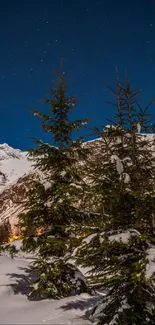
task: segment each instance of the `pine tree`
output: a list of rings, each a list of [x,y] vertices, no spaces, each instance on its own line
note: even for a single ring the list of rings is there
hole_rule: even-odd
[[[117,102],[111,104],[115,105],[116,113],[113,120],[108,120],[110,125],[102,127],[102,129],[95,128],[96,132],[102,137],[102,149],[104,153],[102,157],[94,162],[90,161],[89,176],[91,184],[91,193],[93,201],[96,201],[96,205],[102,205],[103,211],[98,219],[96,227],[86,227],[87,231],[87,235],[77,252],[76,258],[79,265],[90,268],[88,275],[89,283],[101,289],[107,289],[108,293],[92,310],[93,317],[98,319],[98,324],[135,325],[153,325],[155,322],[155,290],[154,286],[155,276],[155,264],[150,265],[149,263],[151,256],[155,250],[154,245],[154,237],[153,220],[155,213],[155,173],[154,136],[149,134],[155,130],[154,118],[148,111],[154,100],[144,109],[142,109],[137,98],[139,91],[136,89],[132,90],[128,81],[125,86],[120,84],[117,79],[117,90],[112,92],[115,96]]]
[[[73,135],[75,131],[79,131],[87,121],[87,119],[70,121],[70,113],[76,102],[75,98],[68,95],[68,86],[64,74],[57,74],[56,89],[50,89],[50,98],[44,99],[50,110],[49,115],[36,110],[32,110],[33,114],[42,119],[41,126],[44,131],[51,135],[51,144],[43,142],[42,140],[34,139],[35,144],[35,148],[29,151],[29,158],[33,159],[35,168],[44,173],[45,183],[36,182],[32,188],[27,193],[28,199],[25,205],[28,211],[20,215],[20,222],[24,237],[23,242],[23,250],[29,252],[37,252],[38,259],[34,264],[39,277],[32,289],[29,299],[32,299],[38,295],[43,298],[47,296],[57,298],[64,296],[70,293],[72,288],[71,276],[75,268],[67,263],[70,253],[77,244],[78,240],[74,234],[74,224],[80,222],[77,203],[84,190],[84,182],[77,163],[79,159],[83,159],[88,152],[82,145],[83,141],[83,137],[79,137],[73,142]],[[46,234],[36,237],[36,230],[42,231],[46,229]],[[85,285],[83,281],[83,287],[85,291]]]

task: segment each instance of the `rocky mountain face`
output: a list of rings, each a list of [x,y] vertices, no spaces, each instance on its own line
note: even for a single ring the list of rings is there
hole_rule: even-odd
[[[20,232],[18,224],[18,216],[23,210],[23,204],[22,204],[25,199],[26,194],[26,190],[31,186],[33,180],[40,179],[44,177],[40,173],[35,171],[32,162],[28,158],[27,152],[23,152],[20,150],[11,148],[8,144],[1,144],[0,147],[0,225],[5,223],[9,223],[11,227],[11,235],[19,235]]]
[[[29,159],[27,153],[20,150],[11,148],[8,144],[1,144],[0,147],[0,224],[3,224],[9,222],[11,227],[11,235],[17,236],[20,235],[20,231],[18,223],[18,217],[20,213],[24,211],[23,202],[26,198],[26,191],[31,187],[34,180],[39,180],[40,182],[44,182],[44,176],[41,172],[34,170],[33,163]],[[102,153],[102,140],[100,139],[89,141],[84,144],[91,149],[91,153],[94,158]]]

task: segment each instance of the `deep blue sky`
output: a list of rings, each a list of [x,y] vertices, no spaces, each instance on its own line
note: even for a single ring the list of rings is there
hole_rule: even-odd
[[[15,148],[26,149],[32,146],[32,141],[28,136],[44,138],[40,127],[38,118],[32,116],[26,107],[30,107],[43,110],[43,105],[38,101],[45,97],[48,91],[48,84],[53,78],[52,71],[59,69],[61,56],[64,58],[64,70],[71,70],[71,95],[78,95],[79,104],[75,110],[73,117],[85,117],[94,118],[93,124],[98,126],[103,123],[103,117],[111,117],[113,110],[105,103],[108,94],[103,85],[103,79],[113,86],[115,81],[115,69],[117,65],[123,81],[124,71],[127,70],[133,87],[138,87],[142,88],[141,98],[144,105],[155,95],[155,0],[77,0],[26,0],[6,0],[1,3],[0,18],[0,107],[0,143],[7,143]]]

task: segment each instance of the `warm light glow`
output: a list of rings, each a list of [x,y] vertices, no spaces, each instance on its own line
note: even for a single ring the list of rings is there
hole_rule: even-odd
[[[76,235],[80,238],[83,238],[88,236],[88,233],[82,232],[80,233],[79,233]]]
[[[23,236],[21,235],[13,235],[9,237],[8,240],[9,243],[14,242],[12,241],[23,239]],[[38,236],[39,236],[46,232],[47,231],[42,231],[42,230],[38,228],[38,229],[35,230],[35,234],[33,235]],[[78,233],[78,237],[82,237],[83,239],[83,237],[87,237],[88,235],[89,234],[82,232],[84,233]]]
[[[43,230],[42,232],[41,229],[40,230],[39,228],[35,230],[35,235],[38,236],[42,235],[43,234]]]
[[[13,242],[13,241],[22,239],[24,237],[21,235],[13,235],[9,237],[8,240],[9,243]],[[45,232],[41,231],[42,230],[38,228],[38,229],[35,230],[35,234],[34,235],[38,236],[44,233]]]
[[[21,235],[14,235],[8,238],[8,242],[10,243],[16,240],[22,239],[24,237]]]

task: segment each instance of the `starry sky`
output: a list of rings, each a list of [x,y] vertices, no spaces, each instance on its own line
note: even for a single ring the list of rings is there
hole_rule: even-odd
[[[105,103],[109,98],[109,94],[103,83],[104,79],[113,87],[115,83],[115,70],[117,65],[119,71],[120,79],[124,80],[125,71],[127,70],[132,86],[141,88],[141,102],[144,106],[155,94],[155,0],[77,0],[26,0],[6,0],[1,3],[0,18],[0,118],[0,143],[6,143],[15,148],[26,150],[32,146],[31,136],[45,140],[45,136],[41,131],[39,119],[31,115],[27,107],[44,110],[44,105],[41,100],[47,96],[49,83],[54,79],[52,72],[60,69],[60,61],[63,57],[64,71],[69,71],[70,94],[77,96],[78,105],[72,113],[72,118],[83,118],[87,117],[91,119],[90,126],[94,125],[99,126],[104,123],[104,117],[112,118],[113,110]],[[154,112],[155,107],[151,107]]]

